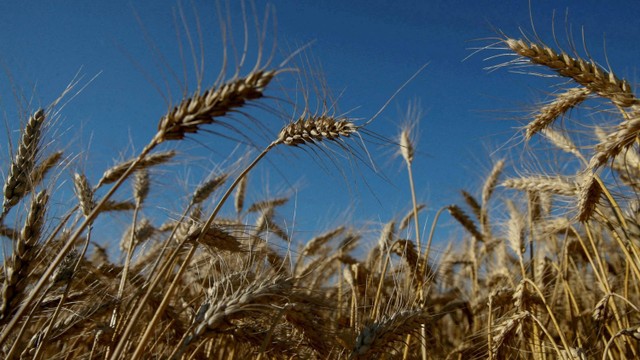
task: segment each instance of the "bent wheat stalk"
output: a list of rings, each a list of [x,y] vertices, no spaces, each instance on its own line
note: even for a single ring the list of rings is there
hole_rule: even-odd
[[[246,77],[232,80],[217,87],[211,88],[202,95],[196,93],[193,97],[185,100],[161,119],[158,126],[158,131],[149,144],[145,146],[139,155],[133,160],[127,163],[128,167],[116,178],[115,183],[102,199],[85,218],[83,222],[70,237],[46,270],[10,323],[5,328],[0,337],[0,346],[4,343],[17,323],[43,288],[47,280],[79,237],[100,212],[103,207],[128,176],[142,164],[153,149],[165,141],[182,139],[186,133],[194,133],[203,125],[214,123],[216,117],[221,117],[242,106],[248,101],[261,98],[265,88],[277,72],[272,71],[266,71],[257,69]],[[118,351],[113,355],[119,355]]]
[[[203,225],[202,229],[208,229],[229,197],[241,181],[270,150],[279,145],[297,146],[315,144],[322,141],[340,141],[342,137],[349,137],[357,132],[359,127],[346,118],[339,119],[323,114],[318,116],[303,115],[295,122],[291,123],[283,128],[276,139],[271,143],[239,174],[218,202],[212,213]],[[167,306],[180,277],[188,265],[197,248],[197,244],[207,232],[203,231],[191,246],[171,284],[166,291],[164,296],[154,315],[147,325],[143,334],[131,358],[133,360],[140,359],[144,351],[146,345],[157,322]],[[123,348],[127,338],[123,335],[111,358],[113,360],[117,359]],[[173,251],[178,252],[182,246]]]

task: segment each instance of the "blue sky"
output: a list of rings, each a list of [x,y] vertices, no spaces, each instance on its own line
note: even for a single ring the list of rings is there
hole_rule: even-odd
[[[476,194],[493,160],[506,156],[507,149],[516,168],[521,146],[516,128],[522,125],[523,114],[552,91],[558,81],[510,73],[505,68],[490,72],[484,69],[504,60],[484,60],[501,52],[486,50],[467,58],[477,48],[491,44],[498,30],[517,38],[521,29],[530,34],[532,17],[538,34],[548,43],[553,43],[552,25],[562,43],[568,26],[579,44],[583,26],[591,57],[602,63],[608,62],[617,74],[635,83],[638,54],[637,35],[640,28],[640,2],[628,1],[496,1],[284,0],[275,2],[276,26],[270,17],[267,28],[267,46],[275,39],[278,49],[276,60],[282,60],[292,50],[313,42],[304,56],[321,65],[329,88],[339,96],[338,110],[365,121],[378,111],[396,90],[425,63],[430,64],[402,91],[367,129],[394,139],[408,101],[418,98],[424,110],[415,165],[418,198],[433,210],[450,203],[461,203],[460,188]],[[165,78],[174,102],[179,100],[180,84],[171,77],[170,71],[190,73],[189,86],[193,89],[194,72],[185,37],[176,40],[176,1],[45,1],[1,2],[0,7],[0,106],[7,129],[19,129],[19,111],[49,104],[78,73],[84,78],[79,83],[86,86],[62,111],[54,137],[76,154],[86,150],[63,176],[82,169],[94,183],[115,158],[129,158],[152,138],[159,118],[167,110]],[[339,224],[346,212],[359,222],[384,222],[409,210],[410,200],[404,169],[392,142],[368,146],[382,175],[373,174],[365,164],[337,160],[345,170],[346,180],[332,162],[324,162],[299,149],[282,149],[252,173],[254,201],[295,185],[297,208],[289,207],[280,216],[298,231],[313,231]],[[162,173],[155,177],[158,186],[167,188],[176,183],[184,193],[201,181],[208,172],[227,159],[231,149],[211,134],[202,133],[180,144],[170,144],[182,152],[184,163],[172,166],[173,173]],[[220,67],[221,49],[217,12],[213,1],[193,1],[205,41],[205,86],[211,84]],[[235,40],[242,43],[240,6],[232,1],[230,6]],[[192,35],[197,36],[192,3],[184,1],[182,5]],[[277,98],[300,96],[292,87],[274,90],[272,95]],[[265,12],[265,1],[254,2],[260,21]],[[280,118],[269,123],[275,133],[285,121]],[[180,42],[187,52],[186,63],[177,55]],[[0,143],[0,153],[10,153],[4,141]],[[266,145],[266,139],[256,139],[257,145]],[[8,163],[8,156],[3,155],[3,167]],[[13,142],[18,135],[11,131]]]

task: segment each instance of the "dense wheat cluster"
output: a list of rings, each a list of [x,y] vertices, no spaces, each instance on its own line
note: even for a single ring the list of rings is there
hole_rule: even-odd
[[[630,83],[589,59],[534,41],[504,36],[494,48],[511,53],[514,59],[495,67],[534,67],[558,78],[553,98],[538,108],[521,134],[527,141],[541,136],[582,163],[573,175],[549,174],[505,177],[508,161],[496,160],[478,195],[462,189],[462,196],[438,211],[429,226],[419,223],[418,213],[426,207],[416,199],[412,163],[418,156],[414,123],[421,117],[416,104],[411,105],[395,145],[406,166],[412,192],[411,211],[390,220],[376,232],[377,244],[366,244],[372,236],[347,223],[303,239],[289,234],[277,213],[289,198],[270,198],[247,205],[251,172],[275,147],[285,153],[307,150],[310,156],[324,156],[363,148],[362,126],[350,118],[307,109],[301,114],[288,114],[286,124],[260,124],[277,134],[250,163],[238,162],[195,188],[179,214],[160,215],[146,205],[157,194],[153,176],[177,155],[175,151],[157,149],[163,143],[194,137],[217,137],[226,130],[239,131],[250,120],[242,110],[249,105],[263,111],[278,98],[268,96],[278,78],[295,73],[267,63],[228,78],[181,100],[159,119],[157,132],[137,156],[107,168],[100,179],[90,179],[81,172],[70,174],[62,165],[74,157],[55,148],[55,138],[43,152],[42,129],[54,112],[53,108],[32,109],[10,159],[6,160],[0,235],[12,244],[0,274],[0,352],[5,359],[565,359],[631,359],[640,358],[640,205],[639,102]],[[615,113],[617,123],[595,128],[591,147],[578,147],[556,121],[589,100]],[[105,249],[92,243],[94,226],[115,214],[129,218],[129,225],[116,231],[110,245],[121,244],[119,261],[107,257]],[[62,215],[47,212],[56,195],[48,184],[53,176],[69,177],[77,200]],[[447,250],[433,251],[434,231],[446,214],[460,226],[462,237],[451,237]],[[496,217],[496,208],[506,209],[506,219]],[[224,204],[234,202],[235,210],[222,211]]]

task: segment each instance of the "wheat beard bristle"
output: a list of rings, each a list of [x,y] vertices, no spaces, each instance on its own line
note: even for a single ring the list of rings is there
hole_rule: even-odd
[[[202,94],[196,93],[191,97],[184,100],[161,119],[158,126],[157,142],[162,142],[168,140],[182,140],[187,133],[195,133],[199,130],[199,126],[213,123],[216,118],[224,116],[235,109],[242,107],[249,100],[255,100],[263,97],[263,91],[277,73],[274,71],[257,70],[245,77],[236,79],[226,83],[219,87],[210,88]]]

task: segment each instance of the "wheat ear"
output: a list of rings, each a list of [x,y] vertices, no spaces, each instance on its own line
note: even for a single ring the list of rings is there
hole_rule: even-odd
[[[615,131],[611,133],[599,143],[595,146],[595,153],[592,157],[589,163],[589,169],[593,171],[605,164],[611,159],[613,159],[625,151],[631,148],[636,141],[640,132],[640,106],[634,105],[630,113],[625,113],[625,119],[617,126]]]
[[[635,104],[638,104],[638,100],[635,96],[629,83],[625,80],[621,80],[612,72],[607,71],[593,62],[582,59],[578,57],[574,58],[564,52],[558,53],[553,49],[543,44],[538,44],[520,39],[507,38],[503,41],[513,52],[527,59],[533,63],[547,67],[562,76],[570,78],[579,84],[585,87],[592,92],[609,99],[615,104],[621,107],[629,107]]]
[[[533,135],[548,127],[552,122],[585,100],[591,92],[589,89],[580,87],[578,88],[571,88],[562,93],[555,95],[556,97],[554,101],[542,107],[531,122],[526,126],[525,139],[530,140],[533,136]]]
[[[3,188],[3,194],[4,196],[2,214],[0,214],[0,220],[4,218],[8,211],[22,199],[31,187],[30,182],[30,177],[34,167],[40,143],[41,131],[42,125],[45,119],[45,114],[44,110],[40,109],[33,114],[29,119],[22,133],[17,152],[11,164],[9,172]]]
[[[28,264],[34,258],[34,250],[40,237],[42,231],[48,199],[48,193],[43,190],[33,197],[27,218],[18,239],[14,243],[14,251],[9,264],[5,264],[5,277],[2,292],[2,303],[0,307],[0,320],[5,321],[12,309],[12,303],[19,295],[18,282],[26,277]]]
[[[224,117],[229,113],[243,107],[249,101],[256,100],[262,98],[264,90],[276,74],[276,71],[257,70],[244,77],[233,79],[219,86],[214,86],[201,94],[197,92],[191,97],[184,100],[164,116],[160,120],[156,137],[158,143],[170,140],[178,140],[183,139],[187,133],[196,133],[202,125],[215,123],[217,118]]]
[[[530,191],[555,194],[566,196],[575,196],[578,192],[578,185],[573,181],[560,177],[554,177],[532,176],[533,177],[519,178],[514,178],[505,180],[502,185],[506,187],[523,191]]]

